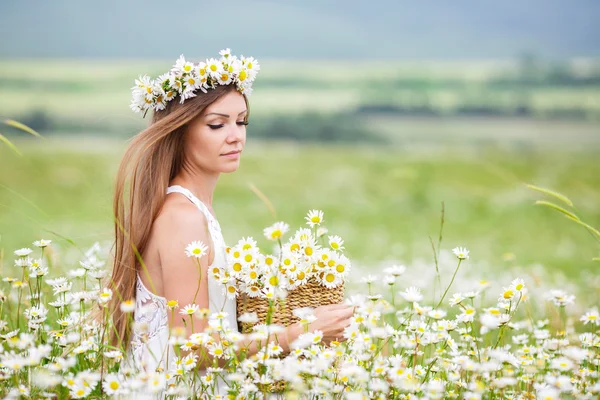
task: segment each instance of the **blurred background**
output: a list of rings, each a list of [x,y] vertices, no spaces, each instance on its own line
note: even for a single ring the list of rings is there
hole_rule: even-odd
[[[537,199],[548,198],[525,187],[526,182],[560,191],[575,203],[574,212],[592,226],[600,227],[600,2],[595,0],[563,1],[554,0],[450,2],[444,1],[249,1],[164,3],[155,0],[55,1],[0,1],[0,118],[20,121],[41,133],[43,140],[0,124],[0,132],[18,148],[20,155],[0,142],[0,245],[6,256],[40,238],[52,239],[59,246],[89,246],[95,241],[110,242],[112,231],[112,184],[127,141],[149,123],[129,110],[130,90],[137,76],[146,73],[154,77],[168,70],[180,54],[196,61],[215,56],[229,46],[234,54],[257,57],[262,67],[254,87],[247,147],[239,172],[221,177],[214,205],[227,240],[233,243],[243,236],[262,237],[262,228],[279,219],[298,227],[308,209],[323,209],[328,230],[346,240],[346,251],[364,274],[388,262],[414,263],[433,260],[430,237],[438,241],[442,203],[445,207],[442,247],[447,250],[459,245],[471,249],[473,273],[493,277],[506,270],[536,271],[537,276],[567,277],[585,290],[596,292],[599,246],[590,233],[552,209],[533,205]],[[275,218],[250,188],[256,187],[269,198],[277,211]]]

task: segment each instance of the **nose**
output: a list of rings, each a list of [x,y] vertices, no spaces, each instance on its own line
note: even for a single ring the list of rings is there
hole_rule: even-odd
[[[234,143],[242,141],[245,139],[245,130],[246,126],[242,126],[235,124],[232,125],[228,131],[228,134],[226,139],[227,143]]]

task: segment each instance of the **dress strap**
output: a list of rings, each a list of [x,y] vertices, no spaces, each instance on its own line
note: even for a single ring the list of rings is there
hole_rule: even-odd
[[[182,194],[189,199],[192,203],[196,205],[199,209],[205,216],[212,234],[213,229],[220,232],[220,227],[218,222],[214,216],[209,210],[206,205],[193,194],[190,190],[179,185],[168,186],[166,193],[168,194],[173,193],[178,193]]]

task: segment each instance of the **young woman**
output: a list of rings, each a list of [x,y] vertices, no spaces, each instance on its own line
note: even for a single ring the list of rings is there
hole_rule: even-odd
[[[144,76],[137,81],[132,108],[136,111],[153,111],[153,119],[149,127],[135,136],[126,151],[117,176],[114,201],[115,223],[115,254],[112,283],[115,294],[111,309],[116,326],[114,341],[127,348],[136,365],[149,371],[159,368],[169,368],[169,359],[176,353],[169,351],[168,338],[170,329],[184,326],[181,318],[168,311],[167,300],[177,300],[180,305],[195,304],[212,312],[225,311],[230,328],[237,330],[235,300],[227,299],[221,287],[208,272],[209,266],[225,264],[225,243],[213,207],[213,195],[220,175],[238,170],[246,141],[246,133],[249,117],[248,97],[259,65],[251,58],[236,58],[224,49],[219,60],[211,59],[204,63],[193,64],[185,61],[182,56],[172,70],[154,81]],[[317,320],[310,325],[310,330],[320,329],[324,334],[324,341],[343,340],[342,331],[350,323],[353,307],[340,304],[316,308],[315,313]],[[187,245],[198,240],[208,246],[207,256],[200,258],[200,272],[195,260],[183,253]],[[284,351],[289,351],[289,345],[303,331],[299,325],[291,325],[277,338]],[[127,322],[131,315],[120,311],[120,301],[135,298],[134,324]],[[206,320],[199,320],[194,325],[194,332],[202,332],[206,327]],[[248,341],[246,346],[251,354],[257,352],[256,345]],[[194,333],[188,325],[186,335]]]

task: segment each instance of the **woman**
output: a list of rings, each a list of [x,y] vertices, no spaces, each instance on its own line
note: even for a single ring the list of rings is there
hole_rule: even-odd
[[[193,333],[190,326],[185,326],[179,316],[168,311],[167,300],[177,300],[180,305],[195,304],[212,312],[225,311],[230,328],[237,329],[235,300],[227,298],[218,284],[207,271],[209,266],[225,264],[225,244],[213,208],[213,194],[220,174],[237,171],[243,153],[249,116],[248,99],[253,81],[259,66],[253,58],[235,58],[228,49],[221,52],[221,59],[196,64],[188,63],[182,56],[171,71],[153,82],[147,77],[140,77],[134,90],[133,110],[143,112],[153,109],[153,118],[149,127],[134,137],[123,158],[117,177],[114,201],[115,223],[115,256],[112,283],[116,295],[111,309],[116,327],[114,342],[128,348],[135,364],[149,372],[161,368],[168,369],[173,353],[168,344],[169,331],[175,327],[187,329],[186,335]],[[325,342],[342,338],[342,331],[350,322],[352,311],[350,306],[339,304],[317,308],[314,313],[317,318],[308,329],[323,331]],[[200,272],[194,259],[187,257],[183,250],[194,241],[205,243],[208,249],[205,257],[200,258]],[[290,325],[277,339],[285,352],[303,329],[298,325]],[[120,301],[136,299],[135,324],[130,323],[131,317],[120,309]],[[206,320],[198,320],[193,326],[194,332],[202,332],[206,327]],[[256,343],[246,342],[249,353],[257,353]],[[198,367],[203,368],[213,361],[209,360]]]

